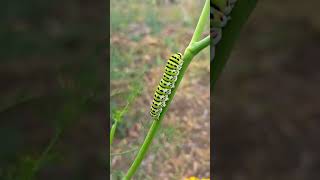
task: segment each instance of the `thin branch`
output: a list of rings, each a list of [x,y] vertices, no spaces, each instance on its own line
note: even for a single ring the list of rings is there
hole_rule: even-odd
[[[206,0],[205,4],[203,8],[202,12],[198,21],[198,23],[196,27],[192,38],[190,42],[190,44],[191,44],[199,40],[206,24],[209,19],[208,19],[210,12],[210,4],[209,0]]]
[[[191,50],[193,54],[196,54],[206,47],[209,46],[210,42],[210,35],[208,35],[208,36],[201,40],[197,42],[195,42],[191,45],[190,50],[190,52]]]

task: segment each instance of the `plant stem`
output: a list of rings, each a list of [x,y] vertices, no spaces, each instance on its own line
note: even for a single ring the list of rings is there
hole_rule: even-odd
[[[129,106],[133,100],[133,98],[132,99],[128,101],[125,107],[120,111],[119,112],[120,115],[117,116],[117,118],[114,118],[115,121],[111,128],[110,133],[110,147],[111,149],[111,145],[112,145],[116,130],[118,123],[122,120],[123,116],[127,111]],[[132,96],[134,97],[136,95]]]
[[[40,157],[36,162],[32,170],[33,170],[33,174],[34,176],[37,171],[38,173],[38,171],[43,164],[49,153],[52,149],[53,147],[57,142],[59,138],[62,133],[63,129],[62,128],[58,128],[56,133],[45,150],[42,153]]]
[[[230,15],[231,19],[225,27],[223,28],[222,33],[222,37],[221,41],[217,44],[216,48],[216,52],[214,61],[210,65],[210,73],[211,71],[210,80],[211,78],[210,87],[211,92],[214,89],[216,82],[224,67],[230,55],[236,40],[240,33],[243,26],[248,19],[250,15],[254,9],[258,0],[238,0]]]
[[[209,19],[210,9],[210,4],[209,0],[206,0],[205,4],[202,11],[196,27],[192,38],[190,42],[190,44],[191,44],[199,40],[204,29],[205,25]]]
[[[147,151],[149,148],[156,133],[160,126],[161,122],[163,119],[177,90],[187,68],[190,63],[195,55],[199,53],[203,48],[207,47],[210,43],[210,39],[211,38],[207,37],[200,41],[195,43],[200,37],[204,29],[205,22],[208,21],[210,9],[209,6],[209,0],[206,0],[205,4],[200,17],[194,33],[190,43],[186,49],[184,53],[183,58],[184,62],[176,81],[175,86],[172,90],[171,94],[168,97],[167,105],[163,109],[160,115],[158,120],[154,120],[149,130],[143,143],[140,148],[140,149],[126,175],[123,179],[126,180],[130,180],[137,170],[145,156]]]
[[[114,137],[118,122],[119,121],[115,121],[111,128],[110,133],[110,148],[113,142]]]
[[[195,42],[189,46],[189,50],[194,54],[196,54],[206,47],[210,44],[210,35],[208,35],[208,36],[201,40],[202,41]]]

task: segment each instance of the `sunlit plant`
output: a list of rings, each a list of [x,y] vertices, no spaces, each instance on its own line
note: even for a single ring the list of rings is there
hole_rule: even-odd
[[[171,76],[167,78],[176,78],[171,81],[170,92],[166,94],[165,99],[166,97],[165,103],[158,114],[154,117],[150,116],[152,123],[150,128],[143,143],[140,148],[134,160],[126,174],[122,179],[128,180],[133,177],[145,156],[148,150],[155,135],[158,130],[163,119],[175,95],[177,89],[180,83],[183,78],[186,71],[193,58],[202,50],[210,44],[210,36],[204,37],[206,38],[201,39],[201,36],[207,23],[209,19],[210,7],[210,1],[206,0],[196,28],[189,44],[186,48],[184,52],[180,54],[180,57],[176,56],[184,63],[176,63],[179,65],[179,69],[176,65],[176,69],[173,69],[173,74],[168,73],[166,74]],[[115,121],[111,128],[110,137],[110,147],[113,141],[117,125],[119,121]],[[126,108],[124,110],[117,113],[118,117],[122,115]],[[174,65],[169,67],[173,68]],[[120,117],[115,119],[121,119]],[[167,66],[167,70],[169,70]]]
[[[124,180],[130,180],[134,175],[139,167],[151,145],[152,141],[160,127],[161,123],[165,116],[179,86],[190,63],[196,55],[210,44],[210,34],[201,40],[201,36],[204,31],[205,26],[209,19],[210,10],[210,6],[212,7],[213,1],[221,11],[233,19],[230,23],[226,23],[229,19],[212,19],[211,24],[214,28],[214,34],[219,36],[212,37],[211,45],[215,53],[211,55],[211,72],[210,76],[211,80],[211,90],[212,90],[218,76],[222,70],[226,61],[228,58],[236,38],[239,34],[241,27],[247,19],[255,6],[257,0],[238,0],[237,5],[235,5],[236,0],[206,0],[193,35],[189,44],[185,49],[183,53],[178,53],[171,56],[166,65],[165,72],[159,84],[156,88],[155,94],[152,104],[151,102],[150,119],[153,121],[143,143],[140,147],[138,152],[134,160],[126,174],[123,177]],[[121,110],[116,113],[115,122],[111,127],[110,138],[110,146],[112,145],[117,126],[124,113],[126,112],[127,106],[122,110]],[[211,14],[214,14],[215,9],[211,7]],[[230,3],[231,5],[225,7],[223,3]]]

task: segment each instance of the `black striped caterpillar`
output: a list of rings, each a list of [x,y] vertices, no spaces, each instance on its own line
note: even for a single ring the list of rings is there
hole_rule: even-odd
[[[168,99],[168,95],[171,94],[171,90],[175,87],[175,83],[177,79],[177,75],[178,75],[182,66],[183,62],[181,53],[176,53],[169,58],[166,65],[164,74],[159,84],[156,89],[153,100],[151,105],[150,112],[151,117],[155,119],[159,119],[160,113],[162,112],[162,108],[166,106],[166,102]]]
[[[211,62],[214,58],[215,54],[215,46],[218,44],[221,39],[222,35],[222,29],[227,23],[230,19],[229,15],[237,0],[210,0],[210,34],[212,38],[211,51]]]

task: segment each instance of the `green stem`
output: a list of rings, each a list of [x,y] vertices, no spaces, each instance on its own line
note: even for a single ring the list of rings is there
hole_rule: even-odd
[[[114,118],[115,121],[111,128],[110,133],[110,147],[111,149],[111,145],[112,145],[116,130],[118,124],[122,119],[124,114],[126,113],[129,106],[133,100],[133,97],[132,99],[128,101],[125,107],[120,111],[120,115],[117,116],[117,118]]]
[[[110,148],[113,142],[114,137],[118,122],[119,121],[115,121],[115,122],[112,126],[111,130],[110,131]]]
[[[210,71],[211,73],[210,78],[211,76],[210,88],[211,92],[214,89],[216,82],[224,67],[230,55],[236,40],[240,33],[243,26],[248,19],[250,15],[254,9],[258,0],[238,0],[230,15],[231,19],[226,26],[226,27],[223,28],[222,33],[222,37],[221,41],[217,44],[215,57],[213,63],[210,64]]]
[[[208,46],[211,38],[207,37],[200,41],[196,42],[200,37],[203,31],[205,24],[209,17],[210,8],[209,7],[209,0],[206,0],[205,5],[203,9],[196,28],[191,41],[184,53],[183,58],[184,62],[182,67],[180,71],[175,84],[175,88],[173,88],[171,93],[168,97],[167,105],[163,109],[160,115],[158,120],[154,120],[149,130],[143,143],[140,148],[140,149],[126,175],[123,179],[126,180],[130,180],[137,170],[145,156],[156,133],[159,128],[162,121],[167,111],[179,85],[181,81],[188,66],[192,60],[194,56],[200,52],[204,48]]]
[[[210,10],[210,1],[208,0],[206,0],[205,4],[202,11],[196,27],[192,38],[190,42],[190,44],[195,42],[199,40],[204,29],[205,25],[209,19],[207,18],[209,18]]]
[[[200,41],[192,43],[189,47],[189,50],[194,54],[196,54],[206,47],[210,44],[210,37],[209,35]]]

